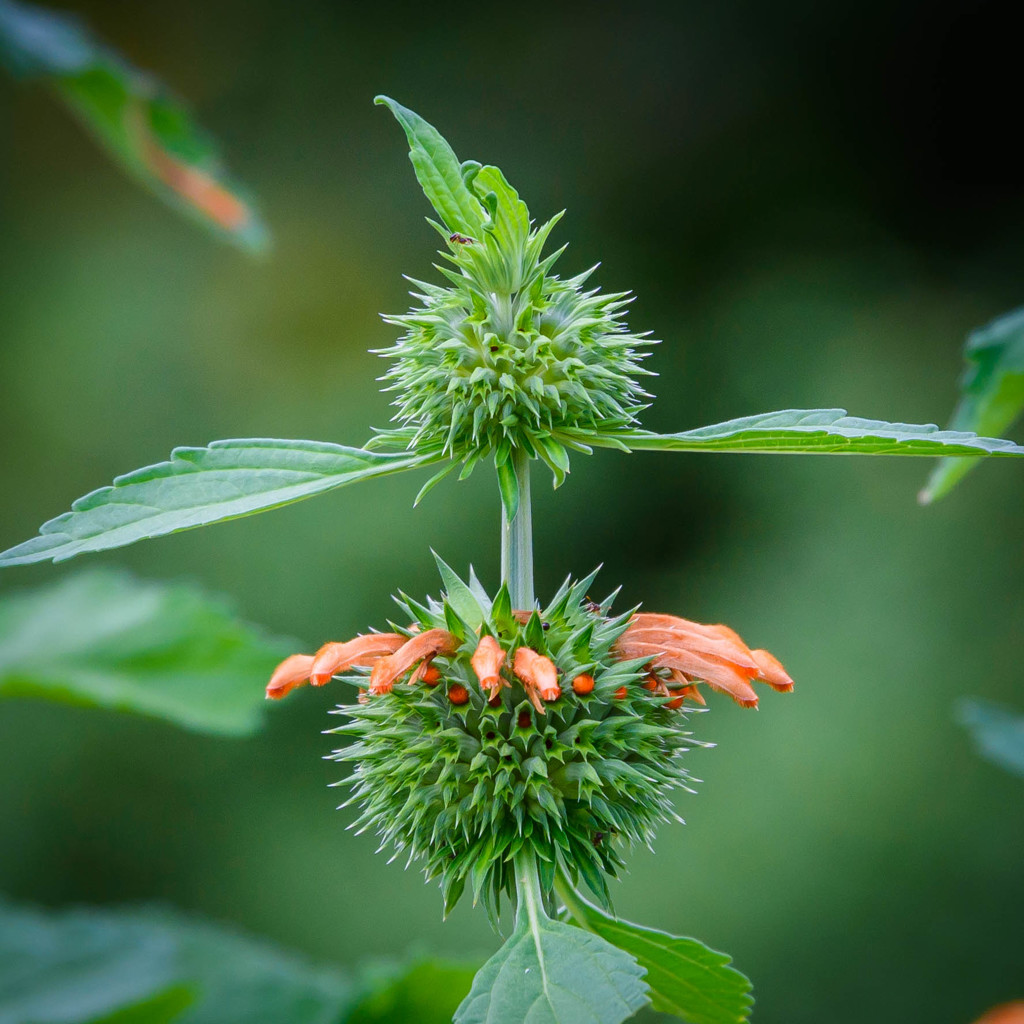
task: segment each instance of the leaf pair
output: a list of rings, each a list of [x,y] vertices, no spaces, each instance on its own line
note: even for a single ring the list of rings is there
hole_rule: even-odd
[[[533,1024],[620,1024],[646,1005],[694,1024],[743,1024],[752,1005],[750,980],[729,966],[730,959],[693,939],[677,937],[616,919],[586,901],[566,885],[557,888],[577,926],[550,919],[544,912],[539,890],[532,895],[521,887],[515,930],[503,946],[478,972],[470,991],[456,1013],[454,1024],[485,1024],[492,1021],[529,1021]]]
[[[268,510],[367,479],[426,466],[440,460],[439,454],[383,453],[316,441],[252,439],[213,442],[206,448],[175,448],[170,460],[118,477],[114,482],[77,500],[70,511],[44,524],[39,536],[0,554],[0,567],[50,560],[62,561],[81,553],[111,549],[147,539]],[[934,426],[897,424],[846,417],[842,410],[788,410],[667,435],[631,430],[589,441],[626,450],[711,451],[744,453],[1005,456],[1024,455],[1024,448],[1007,441],[941,430]],[[504,474],[502,492],[514,515],[519,496]]]

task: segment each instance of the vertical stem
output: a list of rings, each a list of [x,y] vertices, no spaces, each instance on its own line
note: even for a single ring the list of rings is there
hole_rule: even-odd
[[[513,450],[512,459],[518,484],[519,500],[517,513],[510,522],[502,506],[501,557],[502,578],[508,585],[513,607],[519,609],[533,609],[535,603],[533,573],[532,520],[530,482],[530,457],[521,447]]]
[[[530,458],[522,448],[515,448],[512,457],[518,487],[519,501],[516,514],[510,522],[502,502],[501,557],[502,578],[508,587],[513,608],[533,610],[535,603],[533,577],[532,520],[530,481]],[[522,850],[515,859],[514,866],[517,894],[517,924],[521,923],[524,912],[534,937],[543,975],[544,959],[539,940],[539,915],[543,907],[539,878],[533,853]]]

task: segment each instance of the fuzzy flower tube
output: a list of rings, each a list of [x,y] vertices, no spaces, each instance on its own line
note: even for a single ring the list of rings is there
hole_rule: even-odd
[[[331,442],[251,438],[173,450],[170,459],[129,473],[79,499],[31,539],[0,554],[0,567],[67,558],[268,510],[379,476],[431,468],[417,501],[450,473],[463,480],[483,462],[495,467],[502,510],[500,584],[489,592],[470,570],[466,581],[439,559],[442,595],[421,602],[399,595],[400,618],[386,627],[283,660],[266,689],[271,699],[336,679],[356,690],[338,709],[344,743],[332,756],[349,767],[343,785],[358,813],[354,825],[440,883],[446,912],[467,892],[498,923],[506,906],[514,925],[500,950],[483,966],[455,1016],[456,1024],[619,1024],[647,1005],[695,1024],[739,1024],[750,1014],[750,982],[722,955],[693,940],[633,924],[614,916],[607,880],[621,872],[629,846],[652,844],[657,824],[676,818],[673,793],[691,786],[686,754],[701,743],[689,732],[689,719],[704,705],[703,685],[746,707],[756,707],[763,688],[788,693],[794,682],[773,654],[747,645],[732,629],[640,609],[612,613],[612,599],[591,600],[594,575],[566,583],[543,605],[534,596],[530,466],[540,460],[560,486],[570,469],[570,457],[603,448],[653,451],[1020,457],[1024,449],[1008,441],[921,425],[856,418],[839,409],[784,410],[668,434],[645,431],[638,419],[651,397],[641,384],[650,339],[626,327],[627,293],[605,294],[591,284],[592,271],[563,277],[554,270],[563,250],[544,251],[560,215],[538,226],[499,168],[459,160],[443,137],[416,113],[380,96],[407,134],[414,171],[436,214],[445,284],[414,281],[413,309],[384,318],[400,330],[383,380],[395,397],[393,422],[358,449]]]

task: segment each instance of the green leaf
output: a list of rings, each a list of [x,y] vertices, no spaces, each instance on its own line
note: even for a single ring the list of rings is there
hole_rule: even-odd
[[[646,971],[652,1007],[660,1012],[673,1014],[692,1024],[741,1024],[748,1019],[752,1004],[750,980],[730,966],[730,958],[690,938],[677,937],[658,930],[642,927],[610,916],[575,893],[558,886],[570,912],[580,925],[633,955]]]
[[[1024,715],[990,702],[976,699],[962,701],[957,710],[958,721],[970,731],[979,753],[992,762],[1013,773],[1024,776]]]
[[[60,562],[81,553],[111,549],[145,539],[232,519],[295,502],[357,481],[398,472],[436,461],[438,456],[384,454],[323,442],[258,439],[217,441],[205,448],[176,448],[169,460],[116,478],[113,485],[91,492],[73,503],[72,510],[42,525],[39,536],[0,554],[0,567],[50,560]]]
[[[361,981],[369,990],[350,1016],[346,1018],[347,1024],[396,1024],[400,1022],[419,1024],[450,1024],[459,1002],[470,987],[476,967],[446,961],[426,960],[401,968],[390,966],[380,970],[365,970],[361,972]]]
[[[427,198],[450,232],[463,232],[472,237],[478,237],[483,227],[483,209],[466,184],[459,161],[448,143],[437,130],[417,114],[387,96],[378,95],[373,102],[388,107],[405,131],[410,147],[410,157],[418,180]]]
[[[0,598],[0,696],[39,698],[155,716],[196,731],[238,735],[254,731],[260,723],[264,701],[261,687],[276,663],[295,645],[269,637],[235,619],[225,602],[205,596],[191,586],[148,583],[108,569],[77,575],[35,590],[7,594]]]
[[[122,1008],[135,1005],[167,989],[175,981],[172,948],[166,936],[154,932],[142,933],[111,923],[109,915],[80,912],[53,916],[26,910],[16,910],[0,903],[0,1024],[76,1024],[101,1018]]]
[[[178,1024],[253,1024],[256,1020],[297,1024],[338,1024],[346,1019],[362,994],[348,977],[339,971],[317,968],[266,943],[171,913],[146,909],[126,911],[77,910],[54,913],[23,909],[0,904],[0,1024],[115,1024],[156,1024],[173,1018]],[[176,1018],[166,1017],[172,989],[194,992],[195,1000]],[[149,1001],[151,1012],[147,1017],[141,1012]]]
[[[0,0],[0,61],[17,75],[45,80],[93,136],[126,171],[166,201],[226,239],[255,252],[267,246],[268,234],[249,200],[227,175],[214,142],[195,124],[188,109],[148,74],[138,70],[93,37],[77,19],[15,0]]]
[[[446,602],[473,631],[478,631],[486,616],[485,612],[469,585],[463,580],[432,550],[444,587]]]
[[[511,460],[496,465],[496,468],[501,498],[505,514],[506,521],[510,523],[514,520],[519,507],[520,494],[518,480],[514,464]]]
[[[454,1024],[493,1024],[522,1021],[531,1024],[619,1024],[647,1004],[647,988],[642,979],[643,971],[631,954],[613,946],[597,935],[548,918],[545,912],[535,865],[516,863],[519,902],[514,932],[498,952],[485,963],[474,979],[471,990],[454,1015]]]
[[[841,409],[821,410],[787,410],[741,418],[684,432],[664,435],[641,430],[625,430],[606,435],[577,431],[572,436],[596,445],[616,447],[623,443],[631,450],[706,451],[794,454],[858,454],[920,456],[1023,456],[1024,448],[1006,440],[978,436],[972,433],[940,430],[937,426],[894,423],[850,417]]]
[[[0,903],[0,1024],[170,1024],[350,1024],[383,1024],[400,1021],[434,1024],[450,1021],[459,999],[471,984],[472,968],[462,964],[430,959],[371,965],[352,973],[315,966],[270,944],[178,914],[150,909],[44,912]]]
[[[951,428],[995,435],[1000,434],[1016,420],[1024,408],[1024,309],[1018,309],[969,334],[963,355],[968,365],[960,382],[961,398],[951,420]],[[921,501],[927,503],[945,495],[975,466],[976,462],[958,459],[942,461],[934,470],[920,496]]]

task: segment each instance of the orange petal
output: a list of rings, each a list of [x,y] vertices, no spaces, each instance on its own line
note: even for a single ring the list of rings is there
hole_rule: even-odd
[[[794,686],[794,682],[776,658],[767,651],[762,649],[752,650],[751,654],[759,669],[758,679],[765,681],[774,689],[780,692],[791,692]]]
[[[654,666],[678,670],[689,677],[701,679],[713,687],[727,693],[743,706],[757,706],[758,699],[749,682],[757,670],[748,670],[717,658],[701,655],[680,648],[664,649],[649,644],[629,643],[623,645],[620,640],[620,648],[625,658],[652,657]]]
[[[758,666],[749,650],[743,643],[716,636],[709,636],[688,631],[660,628],[635,628],[629,627],[618,641],[620,645],[636,642],[666,647],[687,649],[702,654],[708,654],[749,670],[753,675],[757,672]]]
[[[380,658],[374,663],[369,686],[370,694],[376,696],[390,692],[394,682],[420,660],[440,655],[449,656],[455,653],[459,646],[456,638],[444,629],[431,629],[410,638],[389,656]]]
[[[277,666],[266,688],[266,696],[271,699],[280,699],[287,695],[292,689],[303,685],[308,681],[314,660],[313,656],[300,654],[296,654],[288,657]]]
[[[557,679],[557,669],[553,662],[548,658],[527,647],[519,647],[516,652],[513,665],[515,673],[524,683],[528,691],[532,688],[540,693],[545,701],[555,701],[562,695]]]
[[[1024,999],[1002,1004],[988,1010],[975,1024],[1024,1024]]]
[[[311,684],[315,686],[324,685],[335,675],[346,671],[354,666],[370,666],[377,658],[393,653],[405,642],[405,638],[397,634],[371,634],[359,636],[345,643],[331,642],[324,645],[316,652],[310,678]]]
[[[471,665],[480,682],[482,688],[492,693],[502,686],[499,672],[506,659],[506,652],[502,650],[496,639],[490,635],[483,635],[471,659]]]

